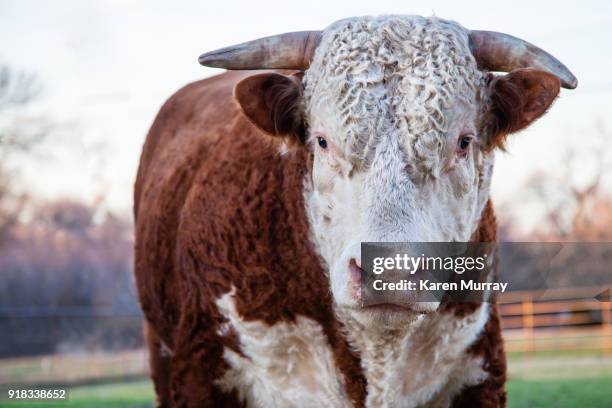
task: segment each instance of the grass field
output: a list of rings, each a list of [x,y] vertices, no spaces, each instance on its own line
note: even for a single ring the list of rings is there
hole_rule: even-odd
[[[509,360],[508,404],[510,408],[532,407],[537,408],[552,407],[556,408],[583,407],[595,408],[612,407],[612,357],[592,355],[569,355],[543,356],[530,358],[511,356]],[[51,408],[141,408],[153,406],[154,396],[152,386],[147,379],[76,386],[70,388],[69,401],[61,403],[6,402],[0,399],[0,408],[34,407]]]
[[[612,408],[612,376],[607,377],[569,379],[519,380],[511,380],[507,385],[509,408],[516,408],[523,407],[536,408],[552,407],[561,408],[587,407],[592,408]]]
[[[604,408],[612,407],[612,376],[599,378],[580,379],[512,380],[507,384],[509,408],[542,408],[546,407],[565,408],[575,407]],[[81,386],[70,390],[70,401],[63,403],[22,403],[10,402],[0,403],[0,408],[14,408],[22,406],[48,408],[61,408],[65,407],[78,408],[141,408],[153,406],[153,389],[147,380],[120,384],[103,384],[91,386]]]
[[[66,407],[75,408],[138,408],[153,407],[154,393],[151,383],[147,380],[143,380],[124,383],[113,383],[74,387],[69,389],[69,401],[55,403],[49,402],[18,402],[14,401],[6,402],[0,402],[0,408],[36,407],[45,408],[62,408]]]

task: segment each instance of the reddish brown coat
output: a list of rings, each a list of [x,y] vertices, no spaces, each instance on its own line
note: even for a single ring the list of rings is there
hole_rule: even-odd
[[[280,156],[277,141],[262,134],[241,115],[232,97],[233,85],[252,72],[225,74],[190,84],[179,91],[165,103],[151,128],[144,146],[135,189],[136,247],[136,274],[138,291],[147,322],[147,336],[151,350],[151,368],[158,398],[163,406],[191,407],[214,406],[241,406],[235,393],[225,394],[212,383],[228,368],[222,357],[224,346],[240,352],[238,334],[217,335],[217,330],[223,319],[214,305],[214,300],[235,286],[238,312],[248,320],[260,320],[272,324],[279,321],[293,321],[298,314],[312,318],[321,324],[335,355],[335,360],[346,381],[347,393],[358,407],[364,404],[366,385],[359,359],[349,348],[332,310],[332,299],[327,278],[308,238],[308,227],[302,192],[303,180],[311,165],[311,157],[305,148]],[[497,309],[492,306],[492,315],[484,333],[469,352],[485,356],[485,368],[492,376],[485,384],[466,389],[455,401],[456,406],[497,406],[504,403],[505,364]],[[495,220],[489,204],[475,238],[488,242],[495,241]],[[446,312],[464,314],[471,310],[448,307]]]

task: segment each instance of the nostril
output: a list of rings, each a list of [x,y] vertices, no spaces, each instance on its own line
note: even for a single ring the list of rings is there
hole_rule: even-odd
[[[358,262],[355,258],[351,258],[349,262],[349,268],[350,274],[352,279],[356,281],[360,281],[362,277],[363,271]]]

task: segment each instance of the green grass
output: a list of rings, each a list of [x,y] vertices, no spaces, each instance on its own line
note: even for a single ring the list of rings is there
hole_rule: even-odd
[[[154,393],[151,383],[147,380],[142,381],[108,384],[101,384],[75,387],[69,388],[69,400],[64,402],[4,402],[0,402],[0,408],[38,407],[43,408],[137,408],[153,407]]]
[[[608,377],[570,379],[524,380],[513,380],[508,382],[507,387],[509,408],[520,408],[524,407],[535,408],[551,407],[560,408],[588,407],[593,408],[607,408],[612,407],[612,376]]]
[[[512,380],[507,384],[509,408],[520,408],[525,407],[534,408],[553,407],[557,408],[574,407],[587,407],[591,408],[604,407],[612,407],[612,376],[603,378],[589,379],[543,380]],[[130,383],[120,384],[106,384],[76,387],[70,390],[70,400],[64,403],[18,403],[14,402],[0,403],[1,408],[15,408],[21,406],[49,408],[71,407],[76,408],[138,408],[151,407],[153,403],[153,390],[148,380]]]
[[[537,408],[552,407],[556,408],[585,407],[593,408],[604,407],[612,407],[612,375],[594,378],[544,379],[513,379],[507,383],[509,408]],[[81,386],[70,388],[70,400],[62,403],[0,402],[0,408],[36,407],[47,408],[137,408],[152,407],[154,398],[152,386],[149,381],[142,381]]]

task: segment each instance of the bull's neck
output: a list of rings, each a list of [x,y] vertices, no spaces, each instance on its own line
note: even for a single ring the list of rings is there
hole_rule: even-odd
[[[378,400],[384,393],[384,389],[390,372],[398,367],[397,363],[402,356],[406,344],[411,336],[418,328],[423,319],[423,315],[415,314],[413,322],[397,327],[388,327],[384,326],[368,327],[357,320],[347,311],[336,308],[336,316],[344,326],[346,339],[360,357],[362,369],[367,382],[368,406],[380,406],[383,402]]]

